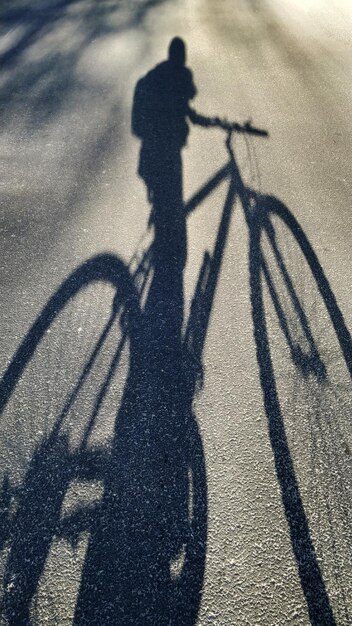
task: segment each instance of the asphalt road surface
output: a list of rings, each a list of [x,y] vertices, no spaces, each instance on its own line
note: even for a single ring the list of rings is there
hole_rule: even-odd
[[[351,247],[352,241],[351,4],[346,0],[3,0],[0,9],[0,120],[1,354],[0,521],[1,625],[90,624],[260,626],[347,625],[352,623],[352,432]],[[157,255],[153,243],[158,226],[150,223],[151,205],[138,170],[140,142],[131,132],[131,111],[136,81],[167,57],[168,44],[175,35],[183,38],[197,93],[191,104],[201,115],[256,126],[269,132],[267,137],[234,133],[230,139],[223,127],[191,124],[187,144],[182,150],[183,193],[187,216],[186,265],[180,261],[180,231],[169,228]],[[159,154],[159,176],[163,177],[163,161]]]

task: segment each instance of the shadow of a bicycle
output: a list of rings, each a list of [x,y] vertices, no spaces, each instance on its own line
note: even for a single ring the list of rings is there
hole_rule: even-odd
[[[327,379],[326,366],[315,342],[308,316],[296,292],[277,240],[272,222],[273,217],[280,219],[297,242],[319,291],[350,373],[352,369],[352,341],[339,306],[312,246],[297,221],[287,208],[275,198],[258,196],[244,186],[232,153],[230,161],[210,179],[184,207],[187,215],[228,176],[230,181],[213,252],[205,253],[191,307],[191,314],[184,337],[160,327],[160,320],[169,320],[171,329],[179,328],[182,303],[182,275],[171,282],[167,264],[161,263],[156,282],[152,248],[146,251],[133,275],[124,263],[112,255],[102,255],[89,260],[70,275],[48,302],[19,347],[0,384],[1,410],[5,407],[46,332],[71,300],[87,285],[98,282],[111,283],[116,293],[108,320],[54,424],[50,434],[36,446],[21,488],[13,495],[17,501],[15,513],[10,513],[11,484],[5,475],[1,497],[3,525],[2,544],[9,546],[5,575],[3,610],[10,625],[29,624],[31,619],[31,608],[53,539],[63,537],[75,546],[81,533],[88,533],[89,538],[73,623],[112,623],[195,624],[200,604],[205,564],[207,528],[207,487],[203,446],[192,407],[192,401],[201,376],[201,359],[217,283],[228,238],[229,227],[235,196],[240,195],[250,233],[249,255],[250,285],[253,324],[260,378],[278,480],[294,553],[312,624],[336,624],[314,547],[285,430],[268,336],[262,277],[265,281],[294,364],[304,376],[314,375],[321,385]],[[72,451],[63,426],[68,413],[103,348],[105,340],[116,319],[120,320],[121,336],[112,358],[108,373],[100,388],[90,417],[86,422],[80,446]],[[91,448],[88,443],[101,406],[118,365],[123,347],[129,341],[129,368],[120,405],[117,412],[111,447]],[[263,233],[266,237],[305,340],[305,351],[296,339],[277,292],[262,245]],[[74,481],[94,481],[103,484],[99,501],[63,514],[64,498]],[[154,270],[154,277],[148,292],[148,279]]]

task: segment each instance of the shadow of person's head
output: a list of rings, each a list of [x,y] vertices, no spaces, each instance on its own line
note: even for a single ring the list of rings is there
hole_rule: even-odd
[[[179,37],[174,37],[171,41],[169,45],[168,54],[168,58],[170,63],[175,66],[184,66],[186,61],[186,46],[184,41]]]

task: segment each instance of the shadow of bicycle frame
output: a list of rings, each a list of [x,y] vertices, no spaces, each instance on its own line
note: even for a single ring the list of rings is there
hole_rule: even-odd
[[[121,485],[116,477],[121,469],[121,457],[126,458],[127,451],[118,445],[109,457],[104,451],[72,455],[60,428],[65,408],[51,434],[35,451],[27,474],[15,520],[8,525],[11,545],[5,576],[6,593],[3,607],[11,625],[28,624],[31,599],[35,594],[53,536],[58,534],[69,536],[88,528],[92,531],[97,548],[93,560],[84,566],[88,591],[96,577],[92,570],[99,565],[104,567],[99,589],[103,596],[90,598],[83,590],[74,621],[79,624],[87,612],[87,602],[92,612],[92,624],[116,618],[117,605],[126,594],[130,613],[137,624],[151,607],[160,606],[153,623],[163,623],[171,617],[175,623],[193,625],[196,621],[200,602],[205,563],[207,524],[206,480],[204,454],[199,432],[191,407],[194,389],[178,399],[187,406],[182,424],[188,437],[187,452],[178,457],[181,475],[175,478],[182,487],[181,491],[192,490],[192,509],[187,533],[183,519],[173,533],[180,535],[173,546],[171,537],[164,538],[165,524],[160,526],[158,541],[147,534],[142,563],[132,535],[126,531],[118,496]],[[352,375],[352,340],[335,297],[316,254],[299,224],[290,211],[275,197],[257,196],[254,210],[237,168],[230,162],[213,175],[185,206],[186,213],[191,213],[224,179],[231,178],[213,255],[205,254],[192,305],[193,312],[183,343],[201,356],[227,238],[235,196],[239,194],[245,211],[250,234],[249,253],[250,285],[253,327],[261,384],[278,480],[294,553],[312,625],[335,624],[334,618],[317,559],[301,497],[289,448],[274,373],[264,307],[262,279],[266,269],[260,239],[265,231],[271,238],[270,219],[275,215],[284,222],[301,249],[326,307],[348,369]],[[127,396],[124,400],[124,429],[134,407],[142,408],[135,384],[145,370],[148,353],[148,329],[143,318],[138,294],[127,266],[116,257],[106,254],[90,259],[70,275],[48,302],[19,347],[0,384],[0,412],[4,409],[25,369],[46,331],[66,305],[84,286],[99,281],[110,283],[117,290],[118,302],[81,375],[75,394],[92,365],[116,316],[118,307],[124,310],[124,332],[130,342],[131,360]],[[102,509],[81,512],[79,519],[60,521],[62,498],[70,483],[77,476],[105,481],[105,494]],[[180,496],[171,481],[168,485],[177,503],[171,506],[165,491],[156,498],[160,515],[164,514],[170,526],[176,508],[185,507],[185,492]],[[181,574],[173,580],[170,576],[170,553],[176,554],[181,544],[183,550]],[[159,442],[153,453],[164,451],[170,441],[170,433],[159,432],[159,424],[153,432]],[[124,581],[116,582],[117,575],[113,567],[118,562],[124,562],[124,572],[134,563]],[[158,464],[150,470],[150,483],[154,483],[160,468]],[[120,437],[120,442],[131,444],[136,432]],[[149,525],[156,512],[153,508],[144,512]],[[171,434],[180,438],[180,423]],[[167,543],[169,551],[168,558],[161,554]],[[141,574],[150,577],[151,583],[142,582]],[[139,538],[147,530],[144,522]],[[131,595],[131,588],[142,596]],[[44,517],[44,527],[37,522]],[[54,482],[51,478],[58,466]],[[150,494],[156,486],[150,484]],[[280,320],[284,331],[285,320]]]

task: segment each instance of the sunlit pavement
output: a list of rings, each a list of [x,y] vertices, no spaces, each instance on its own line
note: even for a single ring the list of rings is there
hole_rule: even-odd
[[[110,624],[288,625],[349,625],[352,619],[351,489],[351,424],[352,318],[351,299],[352,187],[351,60],[352,9],[348,0],[237,0],[81,1],[13,0],[0,8],[0,99],[1,371],[6,384],[2,384],[0,534],[3,624],[107,624],[106,620],[82,622],[77,612],[90,545],[90,520],[104,500],[104,466],[112,445],[115,423],[129,369],[130,348],[119,311],[99,344],[111,316],[118,279],[108,263],[65,283],[74,270],[98,254],[109,254],[133,275],[152,239],[146,190],[137,172],[140,143],[131,133],[130,118],[135,82],[166,56],[170,39],[179,34],[187,44],[187,59],[198,93],[192,104],[201,114],[252,124],[269,132],[268,138],[233,136],[232,146],[244,184],[259,194],[252,222],[238,196],[234,202],[201,356],[202,382],[194,395],[193,406],[204,454],[207,494],[205,568],[201,573],[199,607],[181,622],[176,609],[157,612],[152,594],[141,604],[147,612],[144,617],[129,603],[125,620],[110,619]],[[212,256],[230,182],[225,175],[188,216],[188,255],[184,278],[186,330],[205,252]],[[182,154],[185,203],[195,196],[229,160],[224,130],[194,126]],[[181,553],[170,568],[170,580],[177,580],[188,563]],[[140,453],[140,483],[127,486],[134,498],[143,485],[143,457]],[[84,470],[64,473],[74,457]],[[123,342],[117,368],[111,370],[116,348]],[[58,433],[54,453],[49,442],[56,427]],[[107,575],[118,579],[120,562]],[[97,453],[97,468],[85,463]],[[74,531],[66,530],[66,519],[73,519]],[[99,346],[90,370],[86,364]],[[128,482],[127,468],[120,481]]]

